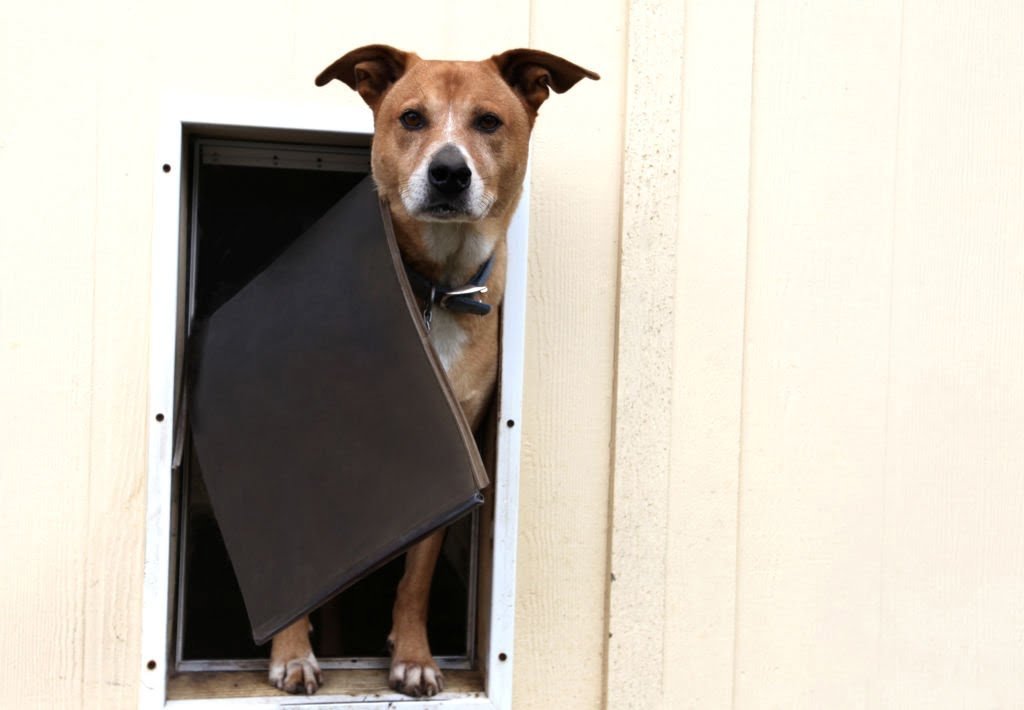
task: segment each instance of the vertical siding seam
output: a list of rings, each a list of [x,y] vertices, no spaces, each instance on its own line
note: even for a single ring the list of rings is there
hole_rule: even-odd
[[[632,45],[629,29],[632,16],[632,0],[622,0],[626,8],[625,19],[623,65],[620,104],[623,108],[626,118],[622,123],[622,131],[620,135],[620,147],[623,153],[620,184],[618,238],[613,332],[612,373],[610,393],[611,411],[610,437],[608,451],[608,478],[605,579],[604,637],[602,650],[601,695],[601,708],[608,710],[608,695],[610,663],[610,641],[612,634],[611,604],[615,499],[615,469],[617,445],[617,412],[621,334],[622,271],[625,224],[626,166],[625,149],[629,127],[629,69]],[[534,0],[530,1],[531,14]]]
[[[686,112],[686,87],[688,49],[690,0],[684,0],[682,4],[682,50],[678,59],[681,65],[678,79],[679,113],[676,137],[677,141],[675,202],[676,206],[675,229],[676,249],[674,255],[674,275],[673,305],[670,315],[673,319],[671,354],[672,366],[669,370],[671,382],[669,424],[670,445],[668,451],[668,472],[664,494],[666,502],[665,519],[665,539],[662,545],[662,584],[667,587],[670,567],[668,536],[671,530],[673,518],[673,478],[677,463],[671,444],[676,438],[680,423],[672,413],[672,405],[679,395],[677,355],[681,346],[679,330],[674,318],[681,303],[679,288],[680,250],[678,245],[682,238],[681,229],[683,222],[681,200],[684,188],[683,180],[685,155],[683,149]],[[661,653],[657,661],[662,667],[661,697],[663,703],[666,693],[665,679],[670,677],[666,662],[666,650],[670,645],[664,634],[669,630],[670,598],[666,593],[662,598],[661,620],[662,624]]]
[[[889,302],[886,344],[887,348],[886,359],[885,394],[883,420],[883,441],[881,493],[879,567],[877,607],[878,614],[875,650],[876,668],[875,681],[882,677],[882,633],[884,618],[883,608],[886,561],[886,534],[888,518],[887,503],[887,483],[889,467],[889,437],[894,321],[895,250],[897,229],[900,142],[902,115],[902,90],[904,66],[904,41],[906,18],[906,0],[901,0],[901,6],[896,99],[896,112],[894,129],[890,239],[888,296]],[[870,705],[870,697],[865,697],[865,706]]]
[[[744,452],[747,367],[747,336],[750,307],[750,248],[753,223],[754,170],[755,112],[757,45],[757,0],[753,0],[751,29],[750,106],[749,111],[747,205],[743,308],[740,373],[738,445],[737,454],[736,518],[735,545],[733,637],[731,707],[735,710],[737,703],[737,692],[740,625],[739,621],[740,603],[740,582],[742,513]]]
[[[90,586],[89,579],[92,560],[90,540],[93,518],[91,500],[92,492],[96,394],[95,390],[96,374],[97,273],[98,255],[98,239],[100,215],[99,202],[99,187],[101,183],[101,123],[99,119],[101,106],[100,80],[96,78],[94,86],[94,108],[96,119],[94,144],[93,197],[93,218],[91,228],[92,245],[90,263],[91,282],[90,297],[90,324],[89,403],[87,449],[85,462],[86,480],[84,500],[85,509],[83,537],[75,542],[83,547],[81,585],[82,634],[80,644],[79,672],[81,680],[78,706],[84,710],[88,707],[86,703],[87,679],[86,654],[89,646],[91,632],[95,625],[90,623]]]
[[[633,101],[630,95],[630,69],[633,47],[630,25],[633,21],[633,7],[635,0],[624,0],[626,4],[626,24],[625,28],[626,44],[626,66],[623,75],[623,112],[625,116],[621,138],[623,150],[623,176],[618,193],[618,257],[615,264],[615,304],[614,335],[611,357],[611,423],[608,447],[608,507],[607,514],[608,526],[605,544],[604,617],[604,645],[601,663],[601,707],[608,710],[608,688],[611,652],[611,583],[614,578],[615,500],[615,466],[618,448],[618,428],[615,424],[618,412],[618,365],[622,349],[623,255],[626,249],[626,192],[629,188],[626,178],[626,163],[629,158],[626,153],[630,130],[630,106]],[[532,0],[529,7],[532,12]]]

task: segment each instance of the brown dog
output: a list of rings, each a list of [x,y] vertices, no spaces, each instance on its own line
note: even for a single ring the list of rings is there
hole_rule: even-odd
[[[539,108],[551,91],[565,92],[583,78],[599,79],[598,75],[551,54],[527,49],[511,50],[479,62],[430,61],[382,44],[355,49],[328,66],[315,80],[319,87],[336,78],[356,90],[373,111],[375,130],[372,149],[372,173],[379,192],[390,208],[399,247],[430,329],[430,338],[468,421],[475,429],[495,387],[498,355],[498,308],[504,291],[507,230],[520,196],[527,163],[529,138]],[[392,655],[389,682],[393,688],[411,696],[432,695],[443,690],[443,677],[431,655],[426,632],[427,606],[432,576],[444,534],[439,531],[412,547],[407,554],[405,571],[398,588],[388,642]],[[277,687],[291,693],[314,693],[321,683],[321,673],[309,642],[310,623],[304,618],[273,637],[269,680]]]

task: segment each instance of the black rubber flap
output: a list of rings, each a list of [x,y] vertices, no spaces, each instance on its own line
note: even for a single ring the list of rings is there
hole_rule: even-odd
[[[214,510],[244,597],[255,641],[259,644],[436,529],[449,523],[479,503],[486,478],[473,438],[429,343],[402,269],[387,212],[381,208],[369,178],[358,185],[268,267],[196,329],[191,420],[194,443]]]

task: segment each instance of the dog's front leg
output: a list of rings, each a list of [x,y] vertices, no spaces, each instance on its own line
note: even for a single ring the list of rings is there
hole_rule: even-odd
[[[272,642],[269,676],[270,683],[276,687],[289,693],[296,694],[304,693],[308,695],[315,693],[322,682],[322,674],[311,647],[309,637],[312,628],[307,615],[303,617],[274,636]]]
[[[389,681],[392,688],[411,696],[432,696],[444,689],[443,677],[432,656],[429,646],[426,627],[431,580],[444,537],[444,530],[440,530],[412,547],[406,555],[405,570],[399,585],[393,610],[393,622],[388,644],[392,655]]]

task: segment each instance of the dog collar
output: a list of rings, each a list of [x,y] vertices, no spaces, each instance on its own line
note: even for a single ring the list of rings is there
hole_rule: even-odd
[[[493,255],[483,263],[474,276],[467,284],[459,287],[453,287],[433,281],[405,264],[405,268],[413,293],[426,304],[423,313],[424,322],[429,332],[431,323],[433,306],[435,305],[455,313],[466,313],[481,316],[487,315],[491,310],[491,305],[477,300],[477,296],[488,291],[486,284],[493,266]]]

